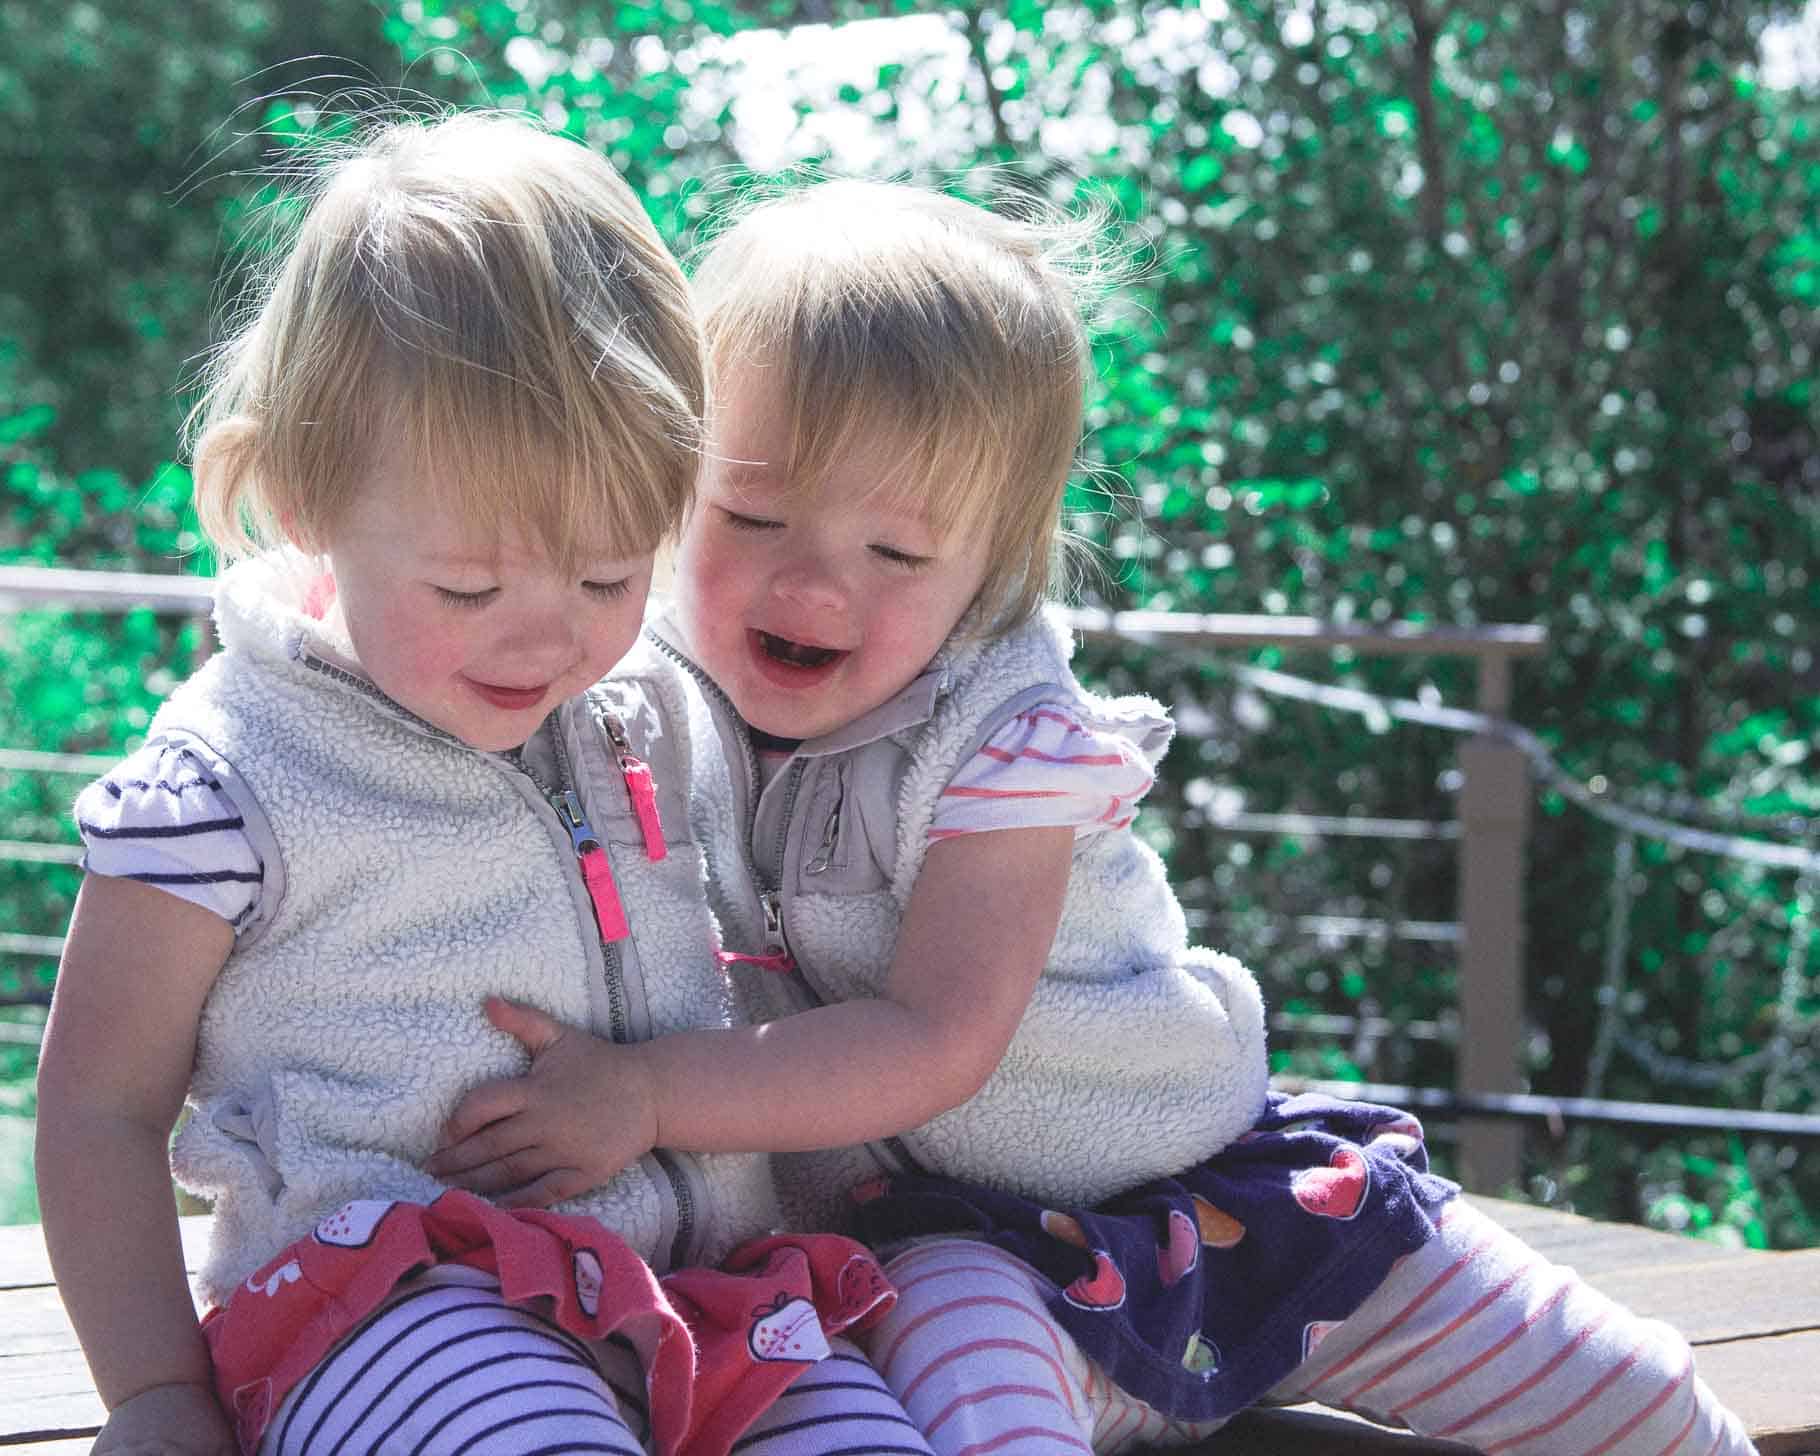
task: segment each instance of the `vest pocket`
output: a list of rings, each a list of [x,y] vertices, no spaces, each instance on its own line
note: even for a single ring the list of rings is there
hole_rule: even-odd
[[[269,1087],[254,1095],[231,1096],[217,1103],[209,1114],[213,1127],[232,1142],[259,1179],[268,1196],[275,1201],[283,1192],[284,1182],[276,1163],[276,1116],[275,1101]]]
[[[856,790],[851,759],[844,757],[817,775],[816,789],[796,831],[801,844],[796,893],[844,896],[877,892],[889,886],[889,873],[877,862],[865,824],[864,796]]]

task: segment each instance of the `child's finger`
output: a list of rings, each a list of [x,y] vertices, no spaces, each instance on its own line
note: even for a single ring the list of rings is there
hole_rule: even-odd
[[[526,1176],[513,1171],[510,1159],[495,1159],[457,1171],[443,1173],[433,1169],[428,1170],[451,1186],[487,1197],[512,1192],[527,1184]]]
[[[483,1009],[491,1024],[520,1042],[534,1058],[550,1048],[569,1030],[567,1026],[534,1007],[499,996],[488,996]]]
[[[426,1170],[436,1175],[460,1172],[524,1151],[534,1145],[536,1138],[520,1117],[510,1116],[490,1121],[468,1130],[450,1131],[444,1141],[424,1164]]]
[[[502,1208],[547,1208],[556,1203],[583,1193],[594,1184],[592,1180],[578,1169],[566,1168],[550,1171],[522,1187],[516,1188],[495,1200]]]
[[[483,1154],[480,1150],[490,1141],[497,1143],[503,1141],[496,1130],[490,1129],[457,1149],[444,1151],[457,1153],[441,1171],[426,1164],[427,1170],[453,1184],[471,1191],[490,1195],[524,1187],[552,1171],[561,1171],[556,1157],[521,1135],[506,1137],[507,1150]]]
[[[482,1083],[465,1094],[443,1126],[441,1141],[442,1149],[447,1150],[493,1126],[521,1113],[527,1104],[524,1083],[516,1078]],[[512,1151],[514,1144],[497,1148],[499,1152]]]

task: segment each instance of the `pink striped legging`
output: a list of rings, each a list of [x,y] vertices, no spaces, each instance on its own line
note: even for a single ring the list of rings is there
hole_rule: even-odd
[[[1754,1451],[1741,1425],[1696,1377],[1689,1345],[1668,1327],[1623,1309],[1458,1200],[1445,1210],[1437,1236],[1401,1261],[1363,1306],[1324,1337],[1309,1358],[1270,1394],[1272,1404],[1315,1400],[1495,1453],[1597,1456],[1721,1456]],[[1112,1386],[1046,1311],[1041,1278],[1017,1257],[978,1242],[955,1239],[916,1244],[887,1267],[901,1300],[869,1338],[872,1361],[939,1456],[1050,1456],[1069,1451],[1108,1456],[1140,1445],[1165,1446],[1197,1440],[1219,1424],[1174,1422]]]

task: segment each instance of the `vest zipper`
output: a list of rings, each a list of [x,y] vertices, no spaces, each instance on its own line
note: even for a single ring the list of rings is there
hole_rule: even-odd
[[[529,779],[548,802],[571,839],[572,850],[596,916],[608,1004],[609,1036],[617,1044],[631,1039],[625,1000],[623,962],[617,941],[629,934],[602,842],[596,836],[571,785],[572,777],[559,723],[552,725],[551,740],[560,781],[556,787],[545,784],[517,750],[496,756]],[[646,1173],[660,1193],[667,1187],[676,1212],[670,1247],[672,1268],[686,1267],[691,1259],[698,1201],[683,1157],[671,1151],[653,1149],[640,1163],[656,1166],[665,1176],[660,1180]],[[634,784],[640,769],[645,787],[650,785],[649,768],[631,756],[622,726],[603,707],[590,703],[613,748],[646,840],[647,852],[652,859],[663,858],[661,829],[656,832],[656,852],[652,844],[656,813],[654,795],[647,798]],[[460,740],[402,708],[367,680],[306,653],[296,658],[305,666],[377,701],[433,736],[460,745]]]
[[[781,892],[761,875],[751,843],[756,826],[760,785],[759,763],[748,735],[742,731],[738,736],[751,790],[745,822],[738,837],[743,862],[758,896],[763,922],[767,955],[790,955],[783,919]],[[647,631],[646,636],[658,649],[690,674],[704,691],[719,702],[734,723],[742,722],[730,698],[699,667],[655,633]],[[794,977],[818,1006],[822,1001],[799,970]],[[779,856],[781,860],[788,823],[786,812],[779,838]],[[802,764],[795,765],[799,784]]]
[[[578,796],[572,788],[572,773],[559,725],[554,725],[550,736],[560,782],[552,789],[538,783],[570,837],[574,855],[593,904],[603,960],[604,987],[608,1001],[609,1035],[613,1041],[623,1043],[631,1038],[623,982],[623,963],[617,942],[630,932],[608,869],[604,887],[611,891],[611,901],[605,908],[596,887],[599,878],[590,879],[590,866],[606,862],[605,848],[586,817]]]
[[[555,788],[544,783],[525,760],[520,749],[497,756],[529,779],[552,807],[571,840],[571,846],[595,912],[603,957],[611,1036],[616,1041],[627,1040],[627,1022],[622,985],[622,961],[616,942],[628,933],[604,849],[587,820],[578,797],[569,786],[570,772],[559,726],[552,725],[551,740],[561,781]],[[306,652],[297,658],[306,667],[380,703],[432,736],[459,746],[462,741],[396,704],[370,681]]]
[[[791,820],[806,772],[806,765],[800,758],[791,764],[775,846],[774,862],[782,869],[786,862]],[[784,921],[781,886],[772,886],[770,892],[775,902],[767,912],[767,937],[774,936],[776,944],[767,948],[789,954],[787,928]],[[753,828],[756,822],[757,804],[754,800]]]
[[[753,884],[758,889],[768,951],[789,955],[793,968],[789,975],[814,1005],[827,1004],[790,952],[784,923],[780,888],[767,885],[759,873],[751,842],[756,826],[759,782],[757,756],[748,735],[742,732],[739,736],[753,792],[744,830],[740,837],[742,855]],[[899,1135],[864,1143],[874,1160],[890,1174],[925,1171]],[[649,629],[645,637],[692,676],[707,693],[719,700],[734,723],[742,722],[730,698],[698,666]],[[799,761],[792,766],[794,779],[787,794],[779,830],[776,859],[783,864],[790,818],[806,766]]]
[[[619,719],[591,697],[587,703],[612,749],[635,816],[640,825],[648,860],[659,861],[668,855],[656,805],[654,781],[648,766],[631,753],[630,742]],[[675,1209],[674,1231],[670,1243],[670,1268],[682,1268],[691,1262],[697,1221],[696,1162],[690,1155],[656,1147],[648,1154],[649,1162],[661,1170]],[[623,966],[614,947],[616,965],[623,982]]]

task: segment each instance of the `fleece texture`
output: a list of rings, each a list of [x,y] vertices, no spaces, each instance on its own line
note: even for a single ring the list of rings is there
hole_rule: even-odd
[[[1058,932],[1029,1008],[999,1068],[975,1097],[882,1147],[778,1158],[778,1179],[788,1213],[814,1227],[837,1227],[854,1183],[904,1163],[1058,1205],[1081,1206],[1202,1161],[1249,1129],[1266,1104],[1267,1076],[1262,999],[1254,978],[1232,957],[1188,945],[1183,915],[1155,852],[1128,830],[1107,830],[1078,842]],[[898,933],[928,847],[927,833],[940,795],[955,774],[1009,717],[1038,701],[1072,702],[1097,724],[1118,723],[1154,767],[1171,733],[1162,709],[1149,698],[1102,698],[1082,688],[1070,670],[1071,638],[1047,616],[989,643],[956,638],[899,699],[823,740],[810,740],[759,795],[736,779],[750,852],[738,861],[711,854],[716,903],[729,937],[763,942],[762,896],[772,891],[800,977],[798,1004],[875,995],[885,983]],[[713,693],[732,761],[750,763],[746,739],[723,696]],[[788,987],[775,982],[746,987],[747,1000],[776,1014],[790,1009]],[[758,878],[757,890],[727,879],[742,874]],[[657,631],[679,651],[672,622]]]
[[[397,708],[351,666],[351,649],[303,611],[310,585],[294,559],[270,557],[237,565],[218,586],[216,621],[223,649],[160,710],[151,730],[206,743],[266,865],[261,912],[233,950],[203,1009],[188,1118],[172,1149],[177,1181],[215,1202],[214,1242],[200,1282],[215,1304],[264,1262],[350,1198],[433,1201],[444,1188],[420,1169],[456,1101],[479,1081],[522,1073],[526,1054],[483,1019],[486,995],[515,997],[567,1022],[626,1039],[730,1022],[730,999],[705,898],[702,855],[688,832],[686,734],[651,727],[668,720],[623,686],[563,706],[554,721],[586,811],[605,842],[633,934],[603,951],[565,830],[517,756],[477,752]],[[776,1222],[769,1173],[759,1156],[649,1157],[560,1210],[597,1217],[658,1267],[711,1259]],[[619,715],[634,753],[654,768],[668,855],[649,860],[601,715]]]

